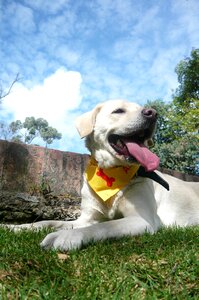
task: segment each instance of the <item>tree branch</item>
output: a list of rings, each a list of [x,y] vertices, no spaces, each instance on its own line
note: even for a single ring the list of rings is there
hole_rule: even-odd
[[[18,72],[14,80],[10,86],[7,92],[4,93],[2,87],[0,87],[0,100],[1,100],[10,94],[11,91],[15,83],[19,81],[19,74]]]

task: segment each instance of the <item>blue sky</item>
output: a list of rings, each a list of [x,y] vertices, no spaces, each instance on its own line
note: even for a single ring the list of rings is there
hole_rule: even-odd
[[[74,126],[74,119],[83,112],[90,110],[99,102],[115,98],[121,98],[141,104],[160,98],[166,101],[171,100],[172,90],[175,90],[178,84],[174,69],[180,60],[190,55],[192,48],[197,48],[199,44],[199,36],[198,32],[199,24],[199,0],[67,0],[0,0],[0,57],[1,67],[0,78],[2,87],[6,89],[19,72],[21,80],[14,86],[10,95],[4,99],[0,112],[0,119],[8,122],[18,119],[23,120],[28,116],[42,117],[48,120],[49,124],[57,128],[63,135],[62,140],[54,143],[50,147],[66,151],[85,152],[84,143],[80,139]]]

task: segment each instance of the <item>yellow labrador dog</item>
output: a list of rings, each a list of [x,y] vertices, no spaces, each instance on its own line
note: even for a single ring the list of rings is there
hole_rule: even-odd
[[[82,115],[77,119],[76,126],[81,138],[85,138],[86,144],[91,153],[91,158],[86,170],[82,190],[82,198],[81,215],[76,221],[43,221],[32,224],[14,226],[15,230],[22,228],[34,228],[52,227],[58,230],[47,235],[41,244],[43,247],[63,250],[76,249],[92,241],[97,241],[109,238],[116,238],[124,236],[141,234],[146,231],[152,233],[156,232],[160,227],[173,225],[178,226],[188,226],[199,224],[199,183],[185,182],[170,176],[153,171],[159,166],[159,158],[148,149],[151,144],[156,124],[157,114],[154,109],[147,109],[133,103],[120,100],[113,100],[98,105],[91,111]]]

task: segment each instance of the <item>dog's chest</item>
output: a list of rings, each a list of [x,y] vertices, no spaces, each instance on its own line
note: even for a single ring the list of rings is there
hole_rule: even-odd
[[[123,208],[125,204],[124,198],[123,195],[123,191],[119,191],[116,195],[112,197],[105,202],[102,203],[103,207],[103,212],[107,217],[109,219],[116,219],[121,218],[124,216],[123,213]]]
[[[116,219],[129,216],[130,215],[135,213],[135,208],[132,199],[128,199],[126,196],[128,189],[129,191],[130,185],[120,191],[114,196],[109,199],[105,202],[103,202],[103,210],[108,219]]]
[[[99,214],[99,217],[105,220],[110,219],[108,220],[115,219],[116,219],[129,216],[130,215],[135,213],[135,209],[132,197],[131,196],[133,195],[129,195],[129,191],[133,188],[134,183],[137,182],[137,179],[133,179],[126,187],[121,190],[116,194],[105,201],[98,196],[91,188],[88,184],[88,183],[85,179],[84,184],[82,190],[82,208],[89,208],[89,212],[93,209],[96,214],[96,210]]]

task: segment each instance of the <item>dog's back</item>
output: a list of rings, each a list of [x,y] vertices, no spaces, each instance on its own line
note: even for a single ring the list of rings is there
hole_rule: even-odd
[[[167,174],[163,174],[159,172],[156,173],[160,174],[169,184],[170,188],[169,192],[163,190],[163,189],[160,185],[155,183],[155,197],[157,200],[157,210],[160,217],[164,225],[168,225],[167,226],[175,224],[181,226],[185,226],[197,224],[199,223],[199,182],[187,182],[174,177]]]

